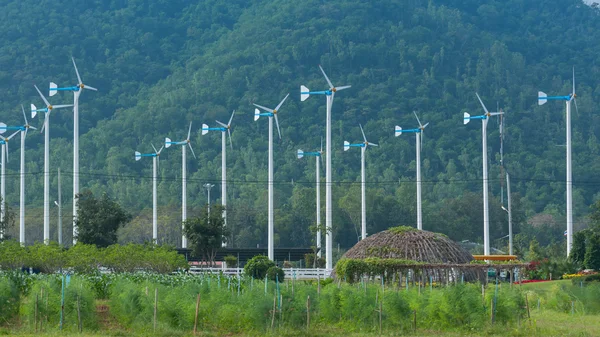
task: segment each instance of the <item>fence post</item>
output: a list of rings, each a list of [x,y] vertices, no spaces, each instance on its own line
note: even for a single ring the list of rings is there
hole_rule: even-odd
[[[307,299],[307,305],[306,303],[307,309],[307,330],[309,330],[310,324],[310,297],[308,294]]]
[[[154,305],[153,322],[153,328],[154,332],[156,331],[157,319],[157,310],[158,294],[158,290],[159,289],[155,288],[155,296]]]
[[[199,310],[200,299],[201,297],[200,293],[198,293],[197,298],[195,310],[195,314],[194,327],[193,334],[196,335],[197,331],[198,318]]]

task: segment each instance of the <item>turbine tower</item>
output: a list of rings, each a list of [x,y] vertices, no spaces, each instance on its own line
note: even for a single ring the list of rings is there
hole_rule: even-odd
[[[229,137],[231,150],[232,148],[232,143],[230,129],[231,131],[231,123],[235,113],[235,110],[234,110],[227,124],[225,124],[217,120],[216,122],[222,127],[211,128],[206,124],[202,124],[201,134],[204,135],[211,131],[221,131],[222,149],[222,158],[221,191],[221,203],[223,207],[223,213],[222,213],[225,227],[227,224],[227,217],[226,213],[227,195],[226,191],[227,187],[226,174],[226,132]],[[222,246],[225,247],[227,243],[222,243]]]
[[[23,115],[25,123],[23,126],[11,127],[0,128],[0,133],[5,132],[2,130],[17,130],[21,132],[21,142],[20,165],[20,204],[19,227],[19,241],[21,245],[25,246],[25,141],[29,128],[36,130],[38,129],[29,125],[27,120],[25,112],[23,105],[21,105]]]
[[[565,96],[547,96],[544,92],[538,91],[538,105],[543,105],[549,100],[562,100],[566,102],[566,183],[566,209],[567,231],[567,256],[569,256],[573,242],[573,220],[572,197],[572,162],[571,139],[571,102],[574,101],[575,103],[576,110],[578,110],[576,101],[574,68],[573,67],[572,93]]]
[[[50,209],[49,186],[50,172],[49,159],[49,144],[50,140],[49,135],[50,130],[49,119],[51,113],[53,109],[72,107],[72,104],[64,105],[51,105],[41,92],[38,87],[34,85],[35,88],[46,105],[46,108],[37,109],[35,105],[31,103],[31,117],[34,119],[38,112],[44,112],[45,116],[44,119],[44,123],[41,130],[45,137],[44,142],[44,234],[44,243],[48,245],[50,238],[50,218],[49,213]]]
[[[423,230],[422,221],[422,213],[421,182],[421,162],[420,155],[423,139],[424,133],[424,129],[428,126],[429,122],[424,125],[421,123],[415,111],[414,113],[417,120],[419,127],[414,129],[410,129],[404,130],[399,126],[395,126],[395,137],[399,136],[403,133],[415,133],[416,137],[416,173],[417,195],[417,226],[418,230]]]
[[[346,151],[351,147],[361,147],[361,240],[365,239],[367,235],[366,228],[366,202],[365,169],[365,153],[368,146],[373,146],[377,147],[378,144],[368,142],[365,135],[363,130],[362,125],[359,124],[364,141],[361,143],[352,144],[344,140],[344,151]]]
[[[7,137],[0,136],[1,154],[1,158],[0,193],[1,200],[0,207],[0,221],[5,221],[6,207],[5,185],[6,187],[5,178],[6,175],[5,170],[8,159],[8,146],[9,140],[21,131],[17,131]],[[2,133],[7,129],[6,124],[0,122],[0,127],[4,127],[3,128],[0,133]],[[0,239],[4,238],[4,232],[0,230]]]
[[[316,237],[317,255],[320,259],[321,255],[321,226],[320,203],[320,163],[322,160],[323,149],[322,146],[322,140],[321,143],[321,147],[320,151],[312,152],[305,152],[299,149],[297,151],[297,158],[300,159],[306,156],[315,156],[316,168],[316,218],[317,230]]]
[[[325,210],[326,220],[325,224],[326,232],[326,269],[331,271],[333,269],[332,258],[332,249],[333,245],[332,234],[332,179],[331,156],[332,152],[331,145],[331,114],[332,106],[335,94],[337,92],[351,87],[350,85],[338,87],[335,87],[329,79],[320,64],[319,67],[329,86],[329,90],[311,92],[308,88],[303,85],[300,87],[301,101],[305,101],[311,95],[326,95],[326,148],[325,152],[329,155],[326,156],[326,177],[325,181],[326,189],[326,205]]]
[[[59,88],[57,84],[53,82],[50,82],[49,89],[49,97],[54,96],[59,91],[72,91],[74,94],[74,102],[73,106],[74,122],[73,131],[74,129],[73,156],[73,223],[73,245],[75,245],[77,240],[77,215],[78,205],[76,201],[77,196],[79,193],[79,106],[79,97],[84,89],[89,90],[97,91],[96,88],[83,84],[82,80],[78,71],[74,58],[72,57],[73,64],[77,77],[78,82],[76,85],[69,87]]]
[[[259,109],[255,109],[254,120],[257,121],[261,115],[262,116],[269,117],[269,142],[268,149],[269,147],[268,158],[268,258],[274,261],[274,213],[273,190],[273,117],[275,120],[280,140],[281,138],[280,128],[277,117],[280,108],[288,97],[289,92],[274,110],[257,104],[253,104]],[[258,110],[260,109],[267,112],[262,113]]]
[[[155,147],[151,143],[153,150],[154,148],[154,153],[143,154],[135,150],[135,160],[138,161],[143,157],[153,157],[153,233],[152,239],[154,244],[157,244],[157,236],[158,232],[157,223],[157,170],[159,166],[159,162],[160,154],[164,147],[163,145],[158,152]]]
[[[190,142],[191,130],[192,126],[192,122],[190,122],[187,137],[184,141],[174,142],[169,138],[165,138],[165,148],[168,148],[172,145],[180,145],[182,150],[182,248],[187,248],[187,239],[185,235],[184,224],[187,219],[187,161],[186,156],[187,150],[186,145],[189,147],[195,160],[196,157]]]
[[[483,115],[476,116],[472,116],[468,113],[464,111],[463,118],[463,124],[466,125],[473,119],[482,119],[482,150],[483,156],[482,160],[483,166],[483,206],[484,228],[484,255],[490,255],[489,223],[488,180],[487,153],[487,134],[486,130],[489,117],[503,114],[503,112],[489,112],[482,101],[478,94],[476,93],[478,99],[485,112]]]

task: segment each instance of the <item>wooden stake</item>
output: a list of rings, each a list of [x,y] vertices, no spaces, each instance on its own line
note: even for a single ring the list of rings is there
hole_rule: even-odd
[[[39,329],[40,333],[43,329],[43,327],[44,315],[39,314],[39,321],[40,325]],[[44,289],[43,286],[40,290],[40,299],[42,302],[43,305],[44,301]],[[46,314],[46,319],[47,317],[47,300],[44,313]],[[47,294],[46,295],[47,297]]]
[[[307,330],[309,330],[310,324],[310,296],[308,296],[307,299],[306,308],[307,306]]]
[[[198,319],[199,309],[200,300],[201,296],[200,293],[198,293],[197,298],[195,310],[195,316],[193,333],[195,336],[197,332]]]
[[[271,326],[271,330],[273,329],[274,325],[275,314],[276,310],[276,306],[277,296],[274,297],[274,298],[272,314]]]
[[[37,318],[38,314],[38,296],[36,293],[36,298],[34,308],[34,318],[35,332],[39,331],[38,330]]]
[[[157,319],[157,312],[158,294],[158,290],[159,289],[155,288],[155,294],[154,309],[153,322],[153,326],[154,332],[156,331]]]
[[[527,312],[528,319],[529,321],[530,326],[531,324],[530,311],[528,301],[527,293],[525,293],[525,297]]]
[[[80,298],[78,294],[77,299],[77,311],[78,325],[78,329],[81,334],[82,331],[82,323],[80,307]]]
[[[382,319],[383,301],[383,295],[379,303],[379,335],[383,334],[382,333]]]
[[[413,323],[415,333],[417,330],[417,312],[418,311],[414,310]]]
[[[494,305],[493,298],[491,298],[490,311],[491,323],[493,326],[494,322]]]

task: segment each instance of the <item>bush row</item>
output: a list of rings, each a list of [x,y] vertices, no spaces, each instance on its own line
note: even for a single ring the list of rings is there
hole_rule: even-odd
[[[87,245],[79,243],[67,250],[56,243],[51,243],[47,245],[40,243],[23,248],[17,241],[5,241],[0,243],[0,270],[10,271],[30,267],[45,273],[53,273],[64,269],[68,269],[79,274],[97,273],[100,267],[104,267],[115,273],[130,272],[141,270],[151,271],[157,273],[169,273],[179,269],[187,269],[188,265],[184,257],[176,252],[172,247],[147,244],[112,245],[106,248],[100,249],[93,245]]]

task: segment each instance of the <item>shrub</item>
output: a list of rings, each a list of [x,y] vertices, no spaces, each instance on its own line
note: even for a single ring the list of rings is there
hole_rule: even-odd
[[[262,255],[259,255],[249,259],[244,268],[245,275],[255,278],[253,279],[264,279],[267,274],[267,272],[270,268],[275,266],[275,263],[267,257]]]
[[[2,322],[6,322],[13,317],[18,314],[20,302],[19,290],[16,284],[9,279],[0,275],[0,325]]]
[[[270,267],[267,271],[267,278],[274,281],[283,282],[285,277],[285,273],[284,273],[283,269],[276,266],[272,266],[274,267]]]
[[[238,264],[238,260],[235,256],[231,255],[228,255],[224,257],[224,260],[228,268],[236,268]]]

